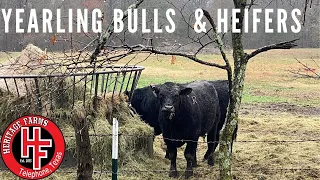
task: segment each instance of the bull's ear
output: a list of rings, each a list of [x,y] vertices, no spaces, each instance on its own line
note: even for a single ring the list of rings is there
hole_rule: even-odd
[[[183,88],[181,89],[179,94],[182,95],[188,95],[192,92],[192,88]]]
[[[158,97],[157,93],[158,94],[159,93],[159,89],[155,86],[151,84],[150,83],[150,88],[151,88],[153,93],[155,97]]]

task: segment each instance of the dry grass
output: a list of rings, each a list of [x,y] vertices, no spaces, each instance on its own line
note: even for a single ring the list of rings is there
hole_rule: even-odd
[[[288,71],[291,69],[297,69],[301,68],[294,58],[296,58],[312,66],[315,66],[311,59],[312,58],[320,63],[320,53],[319,49],[293,49],[291,50],[278,50],[272,51],[259,55],[252,59],[248,65],[245,88],[244,102],[285,102],[302,105],[313,105],[320,106],[320,91],[318,91],[319,87],[319,80],[311,79],[297,79]],[[143,71],[139,85],[141,87],[145,86],[151,83],[160,83],[168,81],[187,82],[192,80],[209,79],[213,80],[218,79],[227,79],[226,74],[224,70],[222,70],[198,64],[185,58],[177,57],[174,65],[171,65],[171,57],[161,56],[151,56],[148,60],[140,64],[147,68]],[[201,55],[201,57],[207,61],[222,62],[220,55]],[[147,56],[142,54],[137,57],[137,62]],[[231,59],[232,53],[228,53],[229,59]],[[320,72],[320,68],[314,67],[317,68],[317,72]]]
[[[243,103],[240,118],[238,140],[234,145],[233,154],[234,179],[280,179],[296,180],[309,179],[320,179],[320,142],[283,143],[261,142],[254,142],[246,143],[241,141],[245,140],[252,141],[297,140],[320,139],[320,81],[309,79],[296,79],[287,71],[291,68],[301,68],[293,58],[312,64],[311,59],[320,60],[319,49],[296,49],[284,51],[274,51],[262,54],[252,59],[248,66]],[[147,68],[143,72],[139,84],[140,88],[151,83],[155,84],[167,81],[185,82],[198,79],[225,79],[226,75],[224,71],[200,65],[185,59],[177,57],[175,64],[170,65],[171,57],[159,56],[152,56],[147,61],[139,64]],[[154,145],[155,155],[153,159],[146,158],[142,155],[129,163],[119,171],[121,180],[156,179],[154,180],[169,179],[167,173],[162,171],[156,172],[158,170],[168,170],[170,162],[164,158],[165,152],[165,146],[161,137],[157,137]],[[195,173],[192,180],[205,179],[203,180],[218,179],[218,164],[210,168],[202,159],[206,149],[206,143],[200,143],[197,152],[199,167],[194,169]],[[62,173],[71,169],[61,169],[46,179],[74,179],[76,174]],[[177,163],[181,180],[186,164],[183,154],[184,147],[179,149]],[[201,55],[204,59],[221,62],[220,55]],[[94,179],[111,179],[109,174],[95,174]],[[8,173],[1,173],[1,177],[13,177]],[[147,55],[139,55],[137,61],[142,60]],[[306,170],[283,170],[292,168]]]
[[[319,62],[320,60],[320,53],[319,49],[295,49],[286,51],[280,50],[273,51],[262,54],[252,59],[248,66],[246,79],[243,109],[242,111],[238,139],[239,141],[246,140],[260,141],[271,140],[297,140],[320,139],[320,81],[312,79],[297,79],[287,70],[302,68],[294,59],[295,57],[305,63],[312,65],[312,58]],[[284,143],[248,143],[241,142],[235,143],[234,152],[234,171],[235,179],[315,179],[320,178],[320,155],[319,151],[320,147],[320,142]],[[159,56],[154,56],[140,64],[147,68],[143,73],[140,81],[139,86],[144,86],[150,83],[161,83],[167,81],[185,82],[198,79],[226,79],[225,71],[197,64],[184,58],[177,57],[175,64],[171,66],[171,57]],[[200,163],[200,167],[196,168],[194,179],[216,179],[218,174],[218,166],[211,168],[205,163],[201,161],[206,149],[206,144],[201,143],[198,149],[198,160]],[[162,140],[159,136],[156,141],[156,152],[164,162],[162,168],[169,169],[169,161],[163,159],[164,153],[164,145]],[[185,167],[185,160],[183,154],[183,148],[179,150],[178,164],[178,169],[183,171]],[[202,58],[218,62],[222,62],[219,55],[202,55]],[[167,173],[156,173],[152,179],[167,179]],[[276,169],[284,169],[312,169],[310,170],[299,170],[295,171],[281,170]],[[146,56],[141,55],[140,60]],[[320,72],[319,68],[316,72]]]

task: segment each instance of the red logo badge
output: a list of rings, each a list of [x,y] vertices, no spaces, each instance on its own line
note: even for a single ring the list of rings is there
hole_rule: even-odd
[[[30,115],[19,118],[10,124],[5,131],[1,140],[1,152],[3,160],[7,167],[16,175],[25,179],[40,179],[48,176],[54,172],[59,167],[63,160],[65,149],[65,143],[63,135],[61,131],[56,124],[47,118],[36,115]]]

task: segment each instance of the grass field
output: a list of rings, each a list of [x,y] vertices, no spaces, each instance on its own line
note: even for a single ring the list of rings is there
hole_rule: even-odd
[[[240,118],[238,140],[235,144],[234,151],[234,179],[320,179],[320,142],[282,143],[264,142],[248,143],[243,141],[303,140],[316,139],[320,140],[320,80],[312,79],[303,79],[294,77],[289,71],[291,69],[298,69],[302,67],[296,62],[295,58],[316,68],[311,59],[313,59],[320,63],[320,53],[319,49],[296,49],[292,50],[278,50],[265,53],[258,56],[251,60],[248,66],[242,108]],[[146,68],[141,78],[139,85],[140,87],[145,86],[151,83],[154,84],[170,81],[179,82],[187,82],[193,80],[207,79],[212,80],[221,79],[225,79],[226,75],[225,71],[214,68],[201,65],[186,59],[177,57],[175,64],[171,66],[171,57],[159,56],[155,56],[140,64]],[[208,167],[206,163],[200,163],[200,167],[196,168],[195,179],[213,179],[217,178],[218,170],[218,163],[214,168]],[[208,61],[222,62],[220,55],[202,55],[202,58]],[[164,156],[163,149],[157,147],[164,146],[160,137],[158,137],[156,145],[156,152],[160,153],[159,159]],[[206,149],[206,144],[202,143],[198,149],[198,161],[201,161]],[[182,148],[181,147],[178,161],[180,170],[184,170],[185,165]],[[151,179],[167,179],[166,173],[159,173]],[[165,168],[169,167],[169,162],[165,160]],[[320,72],[319,67],[316,72]]]
[[[295,60],[296,58],[303,62],[313,66],[312,58],[320,63],[320,49],[294,49],[292,50],[276,50],[262,54],[252,59],[248,66],[242,108],[240,115],[238,138],[234,145],[233,154],[234,179],[257,179],[261,180],[270,179],[286,179],[290,180],[315,179],[320,179],[320,141],[306,141],[313,139],[320,139],[320,79],[312,79],[297,78],[287,70],[302,68]],[[138,85],[140,87],[169,81],[180,82],[186,82],[203,79],[208,80],[226,79],[225,71],[201,65],[184,58],[177,57],[175,64],[171,65],[171,56],[151,56],[147,61],[138,64],[145,67]],[[169,179],[167,173],[162,170],[169,170],[170,162],[164,158],[165,146],[160,136],[155,139],[155,155],[153,159],[140,159],[120,170],[120,179],[126,180],[130,179]],[[205,179],[203,180],[218,179],[218,164],[211,168],[201,160],[206,150],[206,143],[200,143],[197,152],[199,167],[194,169],[195,173],[192,180]],[[177,160],[179,173],[181,180],[186,164],[183,154],[184,146],[179,151]],[[76,174],[69,174],[55,173],[47,179],[74,179]],[[201,55],[206,61],[222,62],[220,55]],[[303,140],[300,142],[273,142],[277,140]],[[147,57],[143,54],[138,56],[136,62]],[[102,179],[110,179],[110,175],[102,175]],[[2,177],[13,177],[6,173],[2,173]],[[267,142],[244,142],[246,141],[269,141]],[[95,179],[99,179],[99,175],[95,175]],[[60,172],[66,170],[60,168]],[[233,54],[229,53],[230,59]],[[318,73],[320,68],[316,67]]]
[[[9,52],[11,53],[0,52],[0,63],[6,62],[7,61],[12,57],[16,57],[20,55],[20,53],[18,52]]]

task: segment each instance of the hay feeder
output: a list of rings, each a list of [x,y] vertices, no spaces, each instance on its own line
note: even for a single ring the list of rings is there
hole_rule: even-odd
[[[125,111],[128,115],[129,109],[123,97],[124,92],[132,92],[136,87],[142,71],[145,68],[138,66],[127,66],[108,66],[90,67],[92,66],[67,68],[64,73],[48,74],[0,75],[0,115],[1,131],[12,121],[21,116],[28,114],[37,114],[45,116],[56,122],[62,129],[65,136],[72,134],[65,130],[73,126],[76,141],[74,141],[74,137],[70,139],[66,138],[66,142],[69,150],[74,150],[77,155],[77,161],[78,167],[77,174],[78,178],[86,178],[91,175],[93,170],[92,165],[100,164],[100,160],[105,168],[110,166],[105,164],[111,162],[111,155],[109,161],[101,158],[106,158],[103,152],[98,153],[102,149],[112,149],[106,141],[112,137],[96,139],[88,135],[93,132],[90,125],[96,126],[104,134],[110,133],[105,129],[111,129],[106,120],[115,115],[122,114],[118,112]],[[123,124],[123,133],[132,132],[140,132],[144,129],[149,129],[142,135],[137,135],[137,140],[131,135],[127,142],[119,142],[120,151],[123,143],[123,148],[146,148],[145,152],[152,157],[152,152],[148,146],[152,146],[152,141],[150,144],[150,137],[154,134],[147,125],[138,126],[139,130],[129,130],[124,128],[130,126],[130,122],[121,123],[121,117],[123,113],[120,117],[120,134],[121,132],[121,124]],[[136,125],[140,120],[138,116],[130,115]],[[108,147],[96,147],[97,144],[104,144]],[[105,110],[111,104],[111,110]],[[88,139],[86,143],[81,142],[84,139]],[[93,159],[98,162],[89,162]],[[130,93],[127,98],[131,97],[132,93]],[[130,144],[135,142],[139,145]],[[92,154],[87,151],[93,151]],[[78,133],[81,131],[86,133]],[[121,138],[125,141],[126,138]],[[107,104],[100,104],[102,102]],[[125,152],[125,149],[121,150]]]

